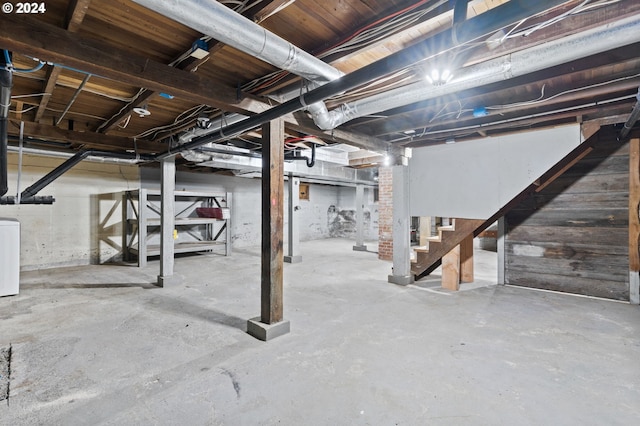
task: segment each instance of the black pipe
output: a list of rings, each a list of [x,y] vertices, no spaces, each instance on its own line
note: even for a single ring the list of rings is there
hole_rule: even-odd
[[[297,160],[305,160],[306,162],[307,167],[311,168],[315,165],[316,151],[316,144],[312,142],[311,147],[311,158],[310,158],[306,156],[298,155],[294,152],[293,155],[285,156],[284,160],[286,161]]]
[[[8,157],[7,153],[8,139],[8,120],[9,108],[11,103],[12,73],[8,66],[3,56],[0,60],[0,196],[6,195],[8,188]]]
[[[448,29],[410,47],[402,50],[319,87],[307,93],[241,121],[224,127],[218,132],[197,137],[178,147],[176,151],[156,155],[157,160],[184,150],[193,149],[210,142],[216,142],[241,134],[258,127],[265,123],[302,109],[307,105],[323,101],[328,98],[394,72],[398,71],[453,47],[452,39],[453,35],[452,29]],[[506,26],[566,2],[566,0],[538,0],[536,1],[510,1],[466,21],[464,26],[456,30],[457,41],[464,43],[491,34]]]
[[[55,198],[52,196],[34,196],[27,198],[21,198],[19,204],[52,204],[55,202]],[[4,197],[0,197],[0,205],[13,204],[18,204],[17,196],[6,196]]]
[[[21,193],[20,199],[28,199],[36,195],[41,190],[62,175],[88,156],[96,156],[109,158],[132,159],[130,160],[138,159],[147,161],[151,161],[154,157],[143,155],[138,155],[126,153],[120,153],[107,151],[91,150],[86,150],[77,153],[64,162]]]
[[[618,141],[623,142],[625,141],[629,133],[633,127],[640,117],[640,88],[639,86],[637,97],[636,95],[637,100],[627,121],[625,122],[623,127],[618,136]]]

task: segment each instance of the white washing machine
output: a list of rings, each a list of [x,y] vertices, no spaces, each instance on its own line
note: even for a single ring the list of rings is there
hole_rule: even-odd
[[[4,218],[0,218],[0,296],[4,296],[15,295],[19,293],[20,252],[20,222],[16,219]]]

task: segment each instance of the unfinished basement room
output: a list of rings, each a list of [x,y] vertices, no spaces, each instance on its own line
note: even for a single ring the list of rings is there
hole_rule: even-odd
[[[32,2],[3,1],[0,16],[0,425],[631,425],[640,423],[640,4],[637,0],[52,0]]]

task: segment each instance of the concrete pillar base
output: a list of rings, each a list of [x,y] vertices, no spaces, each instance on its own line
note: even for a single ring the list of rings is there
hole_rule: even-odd
[[[414,276],[412,275],[400,276],[402,275],[389,275],[388,278],[388,282],[394,284],[401,285],[405,286],[413,283],[414,281]]]
[[[301,255],[297,255],[291,256],[288,255],[284,256],[284,262],[290,263],[295,264],[293,263],[298,263],[302,262],[302,257]]]
[[[288,333],[290,332],[290,322],[286,320],[283,320],[277,323],[271,324],[266,324],[261,321],[261,317],[256,317],[247,321],[247,333],[256,338],[263,341],[267,341]]]
[[[367,251],[367,246],[365,245],[354,245],[353,248],[354,251]]]
[[[633,271],[629,271],[630,293],[630,303],[636,305],[640,304],[640,277],[639,272]]]
[[[157,285],[160,287],[168,287],[168,288],[172,287],[176,287],[181,284],[181,282],[180,278],[174,275],[168,276],[164,276],[158,275],[157,278]]]

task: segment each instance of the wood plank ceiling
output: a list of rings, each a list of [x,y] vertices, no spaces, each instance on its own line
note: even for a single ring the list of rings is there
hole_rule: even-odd
[[[0,48],[11,51],[14,68],[34,68],[37,58],[49,62],[35,72],[15,72],[10,113],[10,144],[16,144],[19,124],[23,120],[28,146],[74,152],[88,147],[120,152],[159,153],[166,152],[179,134],[192,127],[200,114],[213,118],[233,112],[251,115],[275,105],[268,96],[279,89],[300,87],[300,79],[213,39],[207,39],[209,55],[200,60],[189,56],[193,43],[205,35],[128,0],[46,0],[46,12],[33,14],[5,13],[0,30]],[[562,123],[595,120],[622,123],[632,108],[640,79],[640,50],[636,44],[520,77],[419,102],[351,120],[333,131],[321,131],[303,114],[289,120],[286,133],[292,137],[316,134],[328,143],[344,143],[381,150],[386,146],[419,146]],[[416,0],[249,0],[228,2],[227,6],[347,74],[451,27],[453,14],[448,1]],[[557,8],[503,29],[501,44],[493,48],[483,41],[466,50],[457,67],[461,68],[640,13],[640,3],[633,0],[570,0]],[[425,80],[429,65],[421,63],[383,79],[379,79],[326,101],[329,108],[407,84]],[[503,5],[507,0],[470,0],[466,19]],[[258,150],[259,142],[254,131],[229,143]],[[145,107],[151,114],[144,117],[133,111],[134,107]]]

